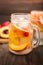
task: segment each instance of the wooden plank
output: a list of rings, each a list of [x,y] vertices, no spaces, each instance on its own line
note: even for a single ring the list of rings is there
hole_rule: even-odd
[[[3,43],[8,43],[8,39],[4,39],[0,38],[0,44]]]
[[[6,4],[2,6],[0,6],[0,15],[3,15],[1,14],[6,15],[4,14],[8,15],[15,12],[30,12],[32,10],[43,10],[43,3],[42,2],[40,3],[24,3],[12,4]]]
[[[2,15],[4,14],[0,15],[0,24],[4,23],[5,21],[9,21],[10,20],[10,16],[12,15]]]
[[[11,4],[22,3],[38,3],[43,2],[43,0],[0,0],[0,4]]]
[[[1,45],[0,46],[0,65],[43,65],[43,45],[37,47],[32,50],[33,51],[25,55],[17,55],[9,52],[9,49],[8,44],[3,44]],[[2,61],[3,61],[3,62],[2,63]],[[15,61],[16,61],[16,62],[15,63]]]

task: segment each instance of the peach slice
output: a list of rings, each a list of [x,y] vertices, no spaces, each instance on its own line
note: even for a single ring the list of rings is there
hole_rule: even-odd
[[[3,38],[8,38],[9,36],[8,32],[9,28],[9,26],[4,26],[6,27],[2,27],[0,30],[0,36]]]
[[[32,35],[30,34],[31,36],[29,37],[29,31],[19,27],[15,25],[12,25],[13,28],[12,29],[10,29],[9,34],[10,36],[9,36],[10,38],[9,38],[9,48],[11,48],[12,50],[19,51],[24,49],[28,47],[30,47],[31,43],[30,42],[27,42],[27,40],[29,38],[29,41],[31,40],[32,37]],[[19,34],[22,35],[20,36],[21,42],[22,40],[25,40],[24,42],[21,43],[19,42],[19,39],[18,42],[17,42],[17,40],[15,41],[15,43],[14,43],[15,38],[14,35],[10,34],[13,33],[13,34],[15,33],[15,35],[17,34],[15,32],[14,30],[16,30],[19,31]],[[16,44],[16,41],[18,44]],[[10,40],[12,39],[13,41]],[[12,37],[11,36],[12,35]],[[17,36],[18,37],[18,35]],[[21,36],[23,36],[21,37]],[[13,26],[14,26],[14,27]],[[12,29],[13,29],[13,30]],[[20,34],[21,33],[21,34]],[[12,38],[13,38],[13,39]],[[26,42],[25,41],[26,41]],[[25,42],[25,43],[24,42]],[[10,44],[11,43],[11,44]],[[19,43],[20,43],[20,44]]]
[[[2,23],[0,31],[0,36],[3,38],[8,38],[9,36],[8,32],[9,28],[9,26],[10,22],[8,21],[4,21],[6,22]]]
[[[2,27],[7,26],[11,23],[8,21],[4,21],[6,22],[2,23],[1,27],[2,25]]]
[[[18,51],[20,51],[24,49],[28,46],[28,43],[26,43],[24,44],[18,45],[10,44],[9,47],[10,48],[13,50]]]

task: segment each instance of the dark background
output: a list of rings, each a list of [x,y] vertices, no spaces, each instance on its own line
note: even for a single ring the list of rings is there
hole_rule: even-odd
[[[30,12],[32,10],[42,10],[43,12],[43,0],[0,0],[0,24],[5,21],[8,20],[10,20],[10,17],[11,13],[18,12]]]

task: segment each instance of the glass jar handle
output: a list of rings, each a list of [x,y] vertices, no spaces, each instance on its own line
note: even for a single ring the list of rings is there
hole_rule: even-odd
[[[32,25],[33,29],[33,36],[32,47],[34,48],[38,46],[40,42],[40,32],[37,26],[36,25]]]

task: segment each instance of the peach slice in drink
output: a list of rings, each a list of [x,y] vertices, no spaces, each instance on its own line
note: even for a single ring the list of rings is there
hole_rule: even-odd
[[[11,25],[11,26],[9,30],[9,48],[11,48],[13,50],[19,51],[25,49],[26,49],[26,48],[31,46],[32,36],[33,38],[33,32],[32,34],[33,30],[32,32],[31,28],[27,28],[23,29],[25,28],[20,28],[19,26],[12,24]]]

